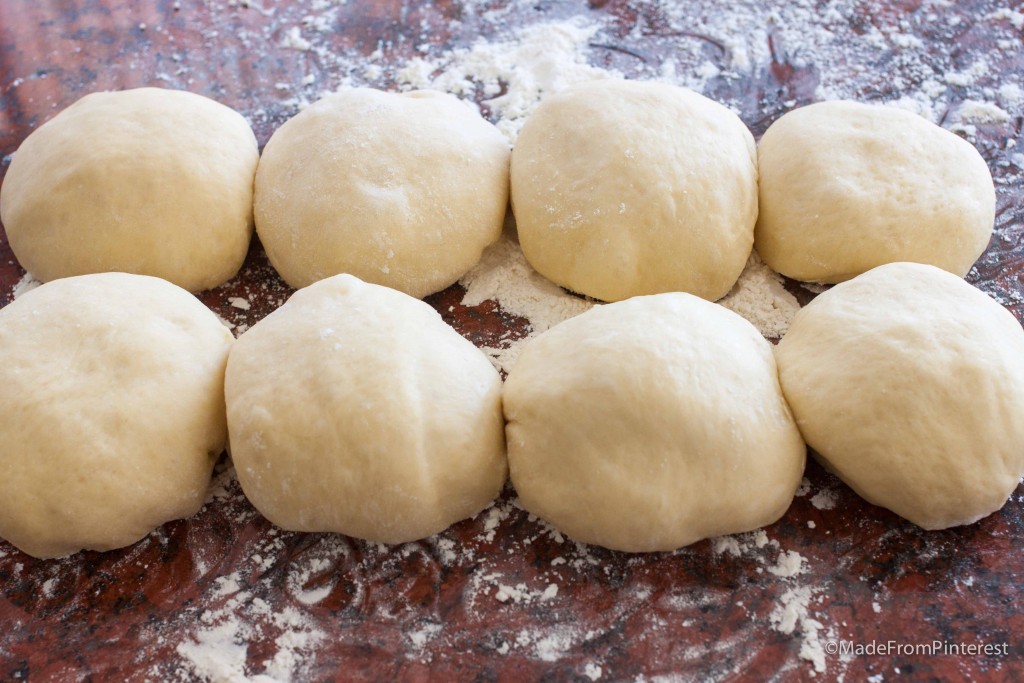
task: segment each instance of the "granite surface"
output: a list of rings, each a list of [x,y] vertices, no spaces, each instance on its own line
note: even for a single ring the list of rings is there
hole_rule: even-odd
[[[1019,487],[1003,510],[967,527],[928,533],[864,501],[813,462],[789,512],[762,532],[702,542],[670,554],[629,555],[576,545],[518,508],[510,488],[490,510],[425,541],[389,548],[331,535],[277,531],[245,501],[224,459],[208,502],[195,518],[167,524],[133,546],[108,553],[85,552],[56,561],[36,561],[0,541],[0,680],[91,680],[270,680],[758,680],[1024,680],[1024,616],[1015,603],[1024,582],[1024,488]],[[589,63],[640,78],[663,77],[667,59],[682,73],[711,63],[719,72],[702,80],[702,91],[736,109],[758,137],[783,112],[826,96],[939,103],[936,119],[976,143],[993,171],[999,195],[995,238],[969,279],[1022,318],[1024,183],[1020,153],[1021,102],[1012,102],[1024,65],[1024,10],[1019,2],[787,2],[748,3],[537,0],[532,3],[375,0],[287,2],[92,0],[77,2],[3,0],[0,11],[0,175],[22,139],[53,114],[90,91],[153,85],[183,88],[216,98],[249,116],[261,145],[303,103],[344,82],[398,88],[397,66],[487,39],[511,41],[524,26],[571,20],[601,25],[584,49]],[[290,294],[255,241],[241,275],[200,298],[220,315],[244,329],[268,313]],[[494,302],[464,307],[460,285],[427,299],[455,328],[482,347],[526,333],[526,320],[503,313]],[[8,304],[23,273],[0,232],[0,304]],[[793,26],[801,23],[851,42],[815,51],[794,38]],[[1005,115],[957,120],[957,112],[969,101],[993,101]],[[994,654],[950,654],[948,645],[994,645],[1006,648]],[[746,65],[736,58],[738,44],[766,39]],[[841,643],[875,647],[875,653],[832,653]],[[737,35],[749,17],[762,20],[758,31]],[[945,653],[906,649],[940,642]],[[860,74],[837,85],[834,69]],[[812,294],[790,282],[787,287],[806,301]],[[250,302],[248,311],[231,305],[233,296]],[[489,94],[476,89],[486,114]]]

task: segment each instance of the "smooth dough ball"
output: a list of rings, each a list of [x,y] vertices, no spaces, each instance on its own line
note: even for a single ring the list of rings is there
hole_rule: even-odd
[[[869,502],[888,508],[927,530],[971,523],[999,509],[1024,475],[1024,333],[1013,315],[967,282],[930,265],[897,263],[878,267],[824,293],[799,312],[776,352],[781,382],[804,437],[828,467]]]
[[[688,294],[670,293],[636,298],[595,308],[552,328],[527,345],[508,376],[503,395],[511,479],[525,508],[579,541],[631,552],[671,550],[708,537],[751,530],[775,522],[789,507],[804,470],[805,446],[780,391],[770,344],[749,323],[731,311]]]
[[[155,88],[87,94],[31,134],[19,147],[0,190],[0,214],[12,248],[22,266],[42,281],[89,273],[116,271],[158,276],[193,292],[214,287],[235,276],[244,261],[253,229],[252,186],[258,160],[257,142],[246,120],[234,110],[198,94]]]
[[[750,254],[757,211],[757,175],[754,139],[740,119],[726,108],[694,92],[667,84],[618,80],[602,80],[573,87],[542,102],[525,124],[514,148],[511,171],[511,198],[521,246],[528,261],[538,272],[565,288],[608,302],[639,295],[682,290],[713,301],[725,295],[736,282]]]
[[[132,544],[166,521],[192,516],[203,504],[213,464],[224,448],[227,436],[223,388],[224,369],[233,339],[227,328],[200,302],[184,290],[156,277],[109,273],[59,279],[32,290],[0,310],[0,387],[0,472],[0,535],[28,554],[42,558],[63,556],[82,549],[107,550]]]
[[[450,95],[429,90],[395,94],[360,87],[328,96],[296,115],[276,131],[266,146],[257,172],[255,206],[256,229],[274,267],[292,287],[302,287],[338,273],[350,273],[368,282],[385,285],[419,298],[448,287],[477,263],[484,248],[500,237],[508,199],[509,144],[496,128],[480,117],[472,106]]]
[[[778,272],[798,280],[831,283],[844,281],[879,265],[901,261],[928,263],[963,277],[988,245],[993,226],[995,206],[994,186],[986,162],[970,143],[914,114],[892,107],[843,101],[822,102],[791,111],[777,120],[762,137],[757,151],[760,177],[760,215],[757,222],[755,248],[766,263]]]
[[[235,345],[228,363],[226,386],[231,452],[242,488],[253,505],[273,523],[288,530],[336,532],[377,542],[398,543],[424,538],[482,510],[499,493],[507,474],[500,401],[501,377],[481,352],[446,324],[430,306],[396,290],[363,282],[348,274],[328,278],[295,293],[286,304],[245,333]]]

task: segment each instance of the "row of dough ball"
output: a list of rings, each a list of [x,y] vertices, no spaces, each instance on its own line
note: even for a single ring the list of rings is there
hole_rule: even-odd
[[[644,296],[594,308],[545,332],[523,350],[506,381],[503,394],[511,478],[524,507],[576,539],[626,551],[670,550],[707,537],[749,530],[775,522],[789,506],[804,470],[805,440],[826,467],[868,501],[887,508],[928,530],[972,523],[1001,508],[1024,476],[1024,330],[1011,313],[962,279],[931,265],[898,262],[879,266],[826,291],[799,312],[775,351],[749,322],[725,308],[681,292]]]
[[[607,302],[665,291],[685,291],[713,301],[727,294],[738,278],[753,247],[770,267],[794,280],[838,283],[884,263],[907,261],[931,264],[963,277],[989,243],[994,221],[995,192],[988,166],[972,144],[918,116],[899,109],[842,101],[817,103],[785,113],[765,133],[758,146],[742,121],[728,109],[692,91],[664,84],[628,81],[586,83],[544,100],[527,121],[512,152],[511,199],[523,252],[536,270],[563,287]]]
[[[1024,332],[1010,313],[961,279],[931,266],[898,262],[874,269],[820,295],[801,311],[775,352],[751,324],[725,308],[684,292],[649,295],[600,306],[547,331],[527,345],[505,383],[483,354],[421,300],[347,275],[332,276],[296,292],[285,304],[234,341],[215,315],[182,289],[154,277],[110,273],[59,279],[28,293],[1,310],[0,439],[5,443],[0,481],[0,536],[38,558],[60,556],[85,548],[104,550],[129,545],[163,522],[192,515],[203,504],[212,466],[227,442],[244,493],[266,518],[289,530],[338,532],[379,542],[399,543],[428,536],[480,511],[500,492],[508,473],[524,507],[578,540],[627,551],[670,550],[710,536],[746,531],[772,523],[788,509],[805,467],[805,438],[826,464],[861,495],[928,529],[970,523],[1002,507],[1024,472]]]
[[[159,276],[193,291],[216,286],[236,274],[244,259],[254,224],[274,268],[296,289],[341,272],[421,297],[451,285],[477,262],[484,248],[499,238],[510,196],[523,252],[536,270],[563,287],[605,301],[678,290],[716,301],[734,285],[754,245],[771,268],[796,279],[837,283],[885,262],[925,262],[963,276],[988,244],[994,218],[995,192],[986,163],[969,143],[915,115],[897,109],[846,102],[824,102],[789,112],[772,125],[756,149],[751,133],[732,111],[690,90],[658,83],[604,80],[580,85],[545,99],[527,121],[511,154],[507,142],[473,107],[449,95],[428,91],[394,94],[364,88],[341,91],[314,104],[280,126],[259,158],[255,137],[243,117],[223,105],[190,93],[151,88],[87,95],[26,138],[13,160],[0,194],[0,211],[12,248],[23,266],[41,280],[114,270]]]
[[[273,266],[296,289],[337,273],[350,273],[421,297],[451,285],[477,262],[484,248],[499,238],[508,200],[509,143],[471,106],[450,95],[426,90],[396,95],[362,87],[327,97],[285,123],[271,138],[261,159],[253,132],[241,114],[208,98],[182,91],[144,88],[87,95],[30,134],[18,149],[0,192],[0,212],[12,249],[24,268],[43,281],[89,273],[116,271],[158,276],[193,292],[214,287],[235,276],[244,261],[255,224]]]

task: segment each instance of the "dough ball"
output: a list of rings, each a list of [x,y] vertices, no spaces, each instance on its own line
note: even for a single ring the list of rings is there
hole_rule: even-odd
[[[501,378],[482,353],[447,325],[429,305],[392,289],[362,282],[351,275],[338,275],[304,288],[240,338],[229,359],[226,386],[231,452],[242,488],[255,507],[273,523],[288,530],[337,532],[377,542],[396,543],[424,538],[482,510],[499,493],[507,474],[500,400]]]
[[[995,206],[994,186],[986,162],[970,143],[914,114],[894,107],[834,101],[810,105],[785,114],[768,129],[759,144],[760,202],[755,248],[766,263],[778,272],[799,280],[832,283],[844,281],[879,265],[900,261],[926,262],[963,277],[988,245],[993,226]]]
[[[751,251],[757,208],[757,175],[754,139],[739,118],[726,108],[694,92],[666,84],[633,81],[603,80],[573,87],[542,102],[524,126],[513,151],[510,192],[521,245],[528,262],[542,275],[570,290],[606,301],[669,291],[686,291],[713,301],[725,295],[738,278]]]
[[[214,287],[232,278],[243,264],[252,232],[252,184],[258,160],[258,143],[242,115],[206,97],[182,91],[142,88],[128,91],[95,93],[85,96],[33,132],[18,149],[0,192],[0,212],[12,249],[23,267],[42,281],[89,273],[119,271],[158,276],[193,292]]]
[[[972,523],[1000,508],[1024,474],[1024,333],[1014,317],[989,297],[957,277],[929,265],[896,263],[878,267],[824,293],[799,312],[776,352],[784,392],[805,438],[829,468],[869,502],[886,507],[927,530]]]
[[[598,307],[560,324],[528,343],[507,378],[503,395],[511,479],[525,508],[579,541],[631,552],[671,550],[708,537],[754,529],[778,520],[789,506],[804,470],[805,446],[780,391],[770,344],[746,320],[726,309],[684,293],[667,293]]]
[[[232,336],[216,316],[185,290],[154,277],[109,273],[59,279],[30,291],[0,311],[0,343],[4,356],[0,368],[0,471],[0,536],[30,555],[42,558],[63,556],[82,549],[105,550],[130,545],[166,521],[192,516],[203,504],[213,464],[225,446],[227,436],[223,390],[224,371]]]
[[[351,273],[366,281],[386,285],[420,298],[448,287],[479,261],[483,249],[499,238],[507,205],[509,146],[503,136],[470,105],[442,92],[419,91],[397,94],[362,88],[331,95],[302,111],[276,131],[265,148],[257,173],[255,211],[257,231],[273,266],[291,286],[302,287],[338,273]]]

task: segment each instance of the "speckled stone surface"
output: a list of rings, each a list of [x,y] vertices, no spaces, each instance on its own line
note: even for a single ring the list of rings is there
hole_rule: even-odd
[[[1024,488],[1019,487],[1003,510],[967,527],[926,533],[885,510],[869,505],[813,462],[789,512],[763,532],[698,543],[671,554],[631,555],[576,545],[518,508],[509,487],[494,507],[425,541],[388,548],[329,534],[300,534],[276,530],[245,501],[224,460],[205,508],[192,519],[167,524],[131,547],[106,553],[84,552],[57,561],[36,561],[0,541],[0,680],[242,680],[263,674],[280,680],[614,680],[1024,680],[1024,615],[1015,602],[1024,583]],[[78,2],[3,0],[0,11],[0,174],[25,135],[88,91],[152,85],[189,89],[229,104],[249,117],[261,143],[306,100],[334,87],[363,60],[385,67],[371,85],[394,88],[394,65],[489,38],[506,38],[522,26],[577,17],[604,26],[587,47],[590,63],[635,77],[654,78],[667,58],[696,42],[701,59],[726,71],[735,38],[713,31],[707,13],[763,13],[770,60],[705,81],[705,94],[730,103],[758,136],[786,110],[818,99],[827,66],[784,40],[771,15],[791,3],[675,3],[632,0],[505,2],[301,2],[85,0]],[[862,100],[894,100],[941,72],[976,73],[972,86],[941,79],[943,101],[957,104],[1019,81],[1024,67],[1024,9],[1019,2],[963,2],[953,6],[905,1],[796,3],[855,36],[905,36],[872,50],[850,50],[864,68],[848,94]],[[961,128],[984,154],[998,185],[996,236],[969,279],[1022,318],[1024,182],[1017,148],[1022,120],[1014,115]],[[255,241],[241,275],[200,298],[229,322],[250,327],[290,295]],[[466,308],[458,284],[428,299],[457,330],[482,347],[526,333],[526,321],[504,313],[492,301]],[[8,304],[23,273],[0,232],[0,304]],[[934,642],[1005,646],[1005,654],[933,654],[904,648]],[[880,654],[844,654],[828,650],[841,642],[889,647]],[[310,38],[308,49],[286,47],[293,29]],[[794,282],[786,285],[804,301],[812,295]],[[231,305],[231,297],[246,298],[249,311]]]

